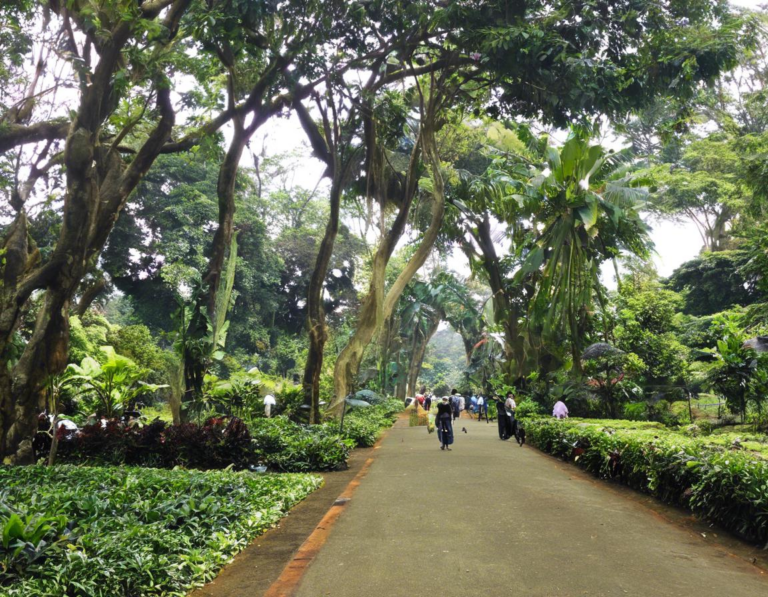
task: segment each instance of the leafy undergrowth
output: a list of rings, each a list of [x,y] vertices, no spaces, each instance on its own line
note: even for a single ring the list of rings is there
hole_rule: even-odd
[[[560,421],[550,418],[528,419],[525,425],[528,440],[541,450],[574,462],[594,474],[604,478],[613,478],[631,487],[651,494],[667,502],[687,507],[702,518],[716,523],[750,541],[764,543],[768,542],[768,462],[764,445],[757,442],[736,442],[728,436],[693,437],[668,430],[656,423],[607,420],[572,420]]]
[[[358,447],[369,447],[374,445],[384,429],[391,427],[403,410],[403,402],[395,399],[390,399],[381,403],[365,408],[357,408],[348,413],[345,418],[343,430],[344,437],[353,440]],[[331,423],[334,428],[337,423]]]
[[[319,476],[298,474],[256,475],[249,473],[122,468],[36,467],[19,468],[0,467],[0,525],[3,531],[0,547],[0,595],[11,597],[183,596],[191,588],[213,579],[220,568],[253,539],[278,521],[293,506],[322,484]]]
[[[374,406],[353,409],[345,418],[343,434],[339,434],[339,423],[334,421],[320,425],[305,425],[294,422],[284,416],[254,419],[247,425],[238,418],[211,417],[202,425],[191,423],[170,425],[160,419],[144,426],[126,427],[116,420],[87,426],[74,435],[63,429],[59,433],[58,461],[71,464],[140,466],[158,468],[182,467],[210,470],[232,467],[239,470],[262,464],[275,471],[290,472],[331,471],[345,468],[351,451],[356,446],[372,446],[385,428],[391,426],[402,408],[401,401],[389,400]],[[36,449],[39,460],[47,457],[50,441],[46,433],[39,433],[36,439]]]

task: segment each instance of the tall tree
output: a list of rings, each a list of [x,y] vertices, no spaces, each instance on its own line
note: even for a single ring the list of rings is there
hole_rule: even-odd
[[[215,308],[225,257],[231,246],[236,171],[244,143],[266,120],[308,93],[323,75],[314,76],[320,53],[348,34],[356,38],[341,45],[353,48],[352,55],[369,53],[368,36],[361,35],[359,11],[343,2],[234,3],[224,0],[203,3],[184,0],[69,2],[39,0],[2,8],[17,24],[17,35],[0,38],[12,56],[32,57],[41,71],[7,79],[18,82],[5,92],[0,135],[0,153],[13,155],[16,182],[9,185],[14,218],[4,237],[5,261],[0,306],[0,452],[8,462],[30,462],[32,441],[45,378],[66,366],[69,309],[83,278],[95,263],[127,199],[160,154],[191,149],[229,123],[233,131],[218,179],[219,219],[206,274],[207,300],[200,301],[203,311]],[[58,174],[64,182],[55,191],[62,200],[60,235],[50,255],[45,261],[29,239],[28,207],[37,184]],[[18,360],[7,352],[34,291],[45,291],[35,328]],[[191,91],[174,92],[174,81],[192,82]],[[9,62],[16,76],[24,61]],[[186,117],[177,126],[176,113],[183,108]],[[351,68],[354,58],[338,67]]]
[[[371,340],[392,313],[404,289],[429,256],[441,228],[445,206],[444,183],[436,137],[444,112],[457,90],[450,80],[450,70],[431,73],[423,86],[417,81],[418,95],[414,95],[419,107],[419,118],[415,126],[414,138],[407,165],[402,173],[394,171],[385,146],[380,140],[385,136],[381,122],[376,122],[377,113],[369,106],[365,123],[365,137],[367,156],[365,165],[369,195],[375,198],[381,210],[381,239],[373,258],[368,293],[362,302],[355,331],[337,358],[334,373],[335,398],[330,408],[338,410],[355,384],[364,353]],[[430,173],[427,197],[431,199],[429,223],[411,257],[389,288],[384,288],[387,265],[406,228],[414,201],[419,194],[422,163],[422,154]],[[394,202],[398,209],[395,217],[387,229],[385,213],[390,202]],[[393,197],[391,190],[393,183],[397,189]]]
[[[316,93],[313,98],[321,116],[320,123],[314,121],[303,104],[297,101],[295,109],[312,145],[314,154],[326,164],[326,174],[331,180],[329,195],[330,210],[324,235],[321,241],[307,291],[307,320],[309,339],[309,348],[304,371],[303,384],[306,404],[310,406],[310,422],[320,423],[320,383],[325,345],[328,337],[323,296],[325,282],[339,229],[342,196],[356,173],[363,158],[360,140],[360,96],[349,98],[340,93],[336,96],[334,91],[345,88],[342,81],[330,81],[325,98]],[[369,93],[378,79],[378,69],[374,69],[361,93]]]
[[[657,186],[652,205],[656,211],[675,217],[687,218],[695,224],[703,243],[703,251],[715,252],[729,249],[734,225],[749,199],[750,190],[744,183],[742,158],[734,143],[734,139],[722,134],[715,134],[699,139],[695,139],[684,148],[680,159],[676,163],[659,165],[649,171]]]

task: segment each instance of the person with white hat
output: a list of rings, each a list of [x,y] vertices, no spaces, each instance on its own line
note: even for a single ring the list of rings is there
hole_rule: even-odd
[[[276,405],[276,400],[274,396],[270,394],[267,394],[264,399],[263,402],[265,406],[265,416],[270,419],[271,415],[272,407]]]

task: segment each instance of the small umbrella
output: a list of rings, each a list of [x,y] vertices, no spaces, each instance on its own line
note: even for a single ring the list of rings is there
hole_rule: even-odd
[[[345,404],[351,407],[370,407],[371,403],[366,401],[355,398],[351,395],[345,398]],[[339,433],[341,434],[343,430],[344,419],[347,408],[344,406],[341,417],[340,424]],[[359,392],[355,395],[356,397],[367,389]],[[372,391],[371,394],[375,395]]]
[[[382,401],[381,396],[371,390],[365,389],[358,391],[353,397],[358,400],[363,400],[369,403],[374,404]]]
[[[742,346],[745,348],[752,348],[756,352],[760,353],[764,353],[768,352],[768,336],[758,336],[754,338],[751,338],[745,341]]]
[[[371,406],[371,403],[363,400],[352,398],[346,398],[345,403],[353,407],[367,407]]]
[[[599,342],[591,345],[585,349],[581,356],[581,360],[590,360],[618,354],[623,354],[623,351],[605,342]]]

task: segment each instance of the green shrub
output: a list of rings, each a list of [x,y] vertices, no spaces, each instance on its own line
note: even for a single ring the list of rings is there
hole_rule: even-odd
[[[308,411],[302,411],[301,407],[304,403],[305,396],[303,387],[301,385],[295,386],[285,383],[275,394],[277,403],[275,409],[275,414],[279,414],[284,415],[292,420],[297,421],[302,419],[306,421],[308,417]]]
[[[547,418],[538,418],[526,422],[527,439],[541,450],[574,462],[590,472],[604,478],[614,478],[631,487],[651,494],[667,502],[684,506],[706,519],[717,523],[751,541],[766,543],[768,537],[768,443],[741,441],[735,434],[705,437],[690,437],[666,430],[660,423],[623,421],[575,420],[559,421]]]
[[[60,461],[73,464],[108,465],[122,464],[163,468],[182,466],[186,468],[217,469],[231,467],[240,470],[260,462],[275,471],[298,472],[337,470],[345,467],[352,448],[356,446],[372,446],[378,438],[382,429],[391,426],[403,408],[399,400],[388,400],[374,406],[354,409],[345,417],[343,435],[339,433],[339,423],[335,421],[319,425],[298,424],[285,416],[252,419],[247,426],[239,418],[211,417],[202,424],[190,423],[171,425],[159,420],[143,426],[124,426],[117,420],[85,426],[76,434],[60,433],[58,453]],[[38,458],[45,457],[50,446],[50,438],[42,432],[36,439]]]
[[[639,421],[643,421],[648,419],[648,412],[646,402],[638,402],[636,403],[629,403],[624,405],[624,418],[628,420]]]
[[[250,428],[254,453],[257,460],[275,470],[290,472],[320,471],[335,470],[345,467],[351,450],[355,445],[352,440],[341,437],[336,430],[326,425],[304,425],[293,422],[281,416],[268,419],[257,419],[252,422]]]
[[[526,398],[517,404],[517,409],[515,413],[516,419],[523,420],[537,415],[544,414],[544,408],[538,403],[531,399]]]
[[[345,417],[343,432],[345,438],[352,439],[358,447],[370,447],[376,442],[383,429],[391,426],[397,418],[398,414],[403,410],[403,404],[398,400],[390,399],[370,407],[352,409]]]
[[[255,475],[248,473],[119,468],[33,467],[0,467],[0,485],[5,489],[0,499],[0,525],[7,533],[8,540],[0,544],[0,593],[6,597],[105,597],[137,595],[184,596],[192,588],[214,579],[220,568],[255,537],[276,523],[289,509],[322,484],[321,477],[306,475]],[[19,552],[20,542],[28,546]]]

